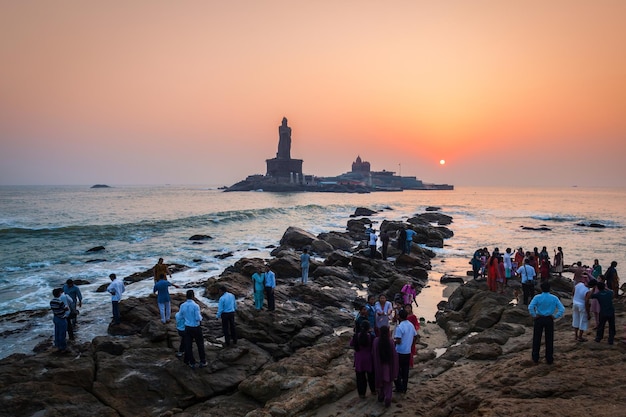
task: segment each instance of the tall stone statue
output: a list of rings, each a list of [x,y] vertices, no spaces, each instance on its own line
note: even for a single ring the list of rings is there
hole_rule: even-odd
[[[287,118],[283,117],[281,126],[279,126],[279,140],[277,156],[278,159],[291,159],[290,155],[291,141],[291,128],[287,124]]]

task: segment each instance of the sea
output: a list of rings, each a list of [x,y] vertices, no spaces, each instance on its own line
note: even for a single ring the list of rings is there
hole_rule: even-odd
[[[111,318],[109,295],[95,290],[110,281],[107,275],[114,273],[121,277],[150,269],[161,256],[166,262],[186,265],[188,269],[172,276],[176,284],[190,286],[217,275],[243,257],[268,258],[288,227],[295,226],[315,234],[346,230],[347,222],[359,206],[379,211],[372,219],[375,230],[383,220],[405,220],[433,206],[454,219],[449,227],[455,235],[445,241],[444,248],[432,248],[435,253],[427,286],[418,297],[417,316],[433,321],[437,304],[456,288],[439,282],[443,275],[467,277],[471,255],[479,247],[504,249],[522,247],[526,250],[546,246],[551,255],[559,245],[563,248],[566,266],[579,261],[590,266],[597,257],[605,270],[613,260],[626,268],[626,189],[569,187],[565,188],[457,187],[451,191],[423,191],[379,192],[364,194],[318,193],[223,192],[216,185],[165,185],[161,186],[114,186],[110,188],[92,188],[88,186],[0,186],[0,316],[6,318],[17,312],[49,308],[52,290],[60,286],[69,278],[89,282],[80,286],[84,298],[77,333],[78,342],[90,341],[95,336],[105,334]],[[31,317],[25,332],[23,323],[0,319],[0,358],[16,353],[29,353],[38,344],[51,338],[53,330],[51,313],[40,317]],[[141,297],[152,293],[152,279],[128,285],[124,297]],[[188,239],[195,233],[212,236],[199,244]],[[91,253],[88,249],[103,245],[106,250]]]

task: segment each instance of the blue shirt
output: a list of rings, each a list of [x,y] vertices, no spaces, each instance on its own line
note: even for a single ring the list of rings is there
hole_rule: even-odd
[[[525,264],[518,268],[516,272],[519,275],[521,275],[521,283],[525,283],[534,281],[534,277],[536,276],[536,272],[534,268],[530,265],[529,264]]]
[[[180,311],[175,314],[176,325],[176,329],[180,331],[184,331],[185,329],[185,320],[183,316],[180,312]]]
[[[199,306],[192,300],[189,299],[180,306],[179,312],[183,318],[185,323],[185,326],[190,327],[198,327],[202,319]]]
[[[82,302],[82,295],[80,290],[76,285],[70,286],[66,284],[64,284],[63,288],[63,292],[71,297],[75,305],[78,301]]]
[[[309,265],[310,255],[307,253],[303,253],[301,256],[301,266],[304,267],[308,267]]]
[[[233,294],[229,293],[230,292],[225,292],[220,298],[218,304],[217,318],[221,317],[222,313],[228,313],[236,311],[236,300]]]
[[[407,229],[406,232],[406,241],[412,241],[413,237],[413,236],[417,234],[414,230],[410,229]]]
[[[162,304],[170,302],[170,295],[168,289],[168,287],[173,285],[171,282],[163,279],[161,279],[154,285],[153,292],[158,293],[157,298],[157,302]]]
[[[273,271],[269,270],[265,273],[265,286],[268,287],[275,288],[276,285],[275,274]]]
[[[528,307],[529,312],[533,318],[540,316],[552,316],[557,319],[563,316],[565,310],[563,305],[557,297],[547,292],[542,292],[542,293],[534,297]]]

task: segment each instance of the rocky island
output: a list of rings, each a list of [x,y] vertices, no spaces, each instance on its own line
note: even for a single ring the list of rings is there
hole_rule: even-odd
[[[212,416],[253,417],[304,416],[359,416],[406,415],[443,417],[462,416],[622,416],[626,405],[623,393],[626,348],[623,342],[613,344],[575,341],[571,327],[571,308],[556,324],[554,365],[534,365],[529,357],[533,323],[525,306],[515,303],[520,283],[513,279],[503,295],[488,291],[485,281],[470,281],[458,287],[446,302],[441,302],[436,322],[422,322],[420,345],[406,395],[395,395],[391,408],[385,408],[372,396],[362,399],[357,396],[350,344],[355,306],[364,302],[363,294],[396,293],[409,280],[419,289],[428,284],[428,272],[435,253],[427,247],[442,247],[445,239],[453,237],[450,217],[440,213],[426,212],[404,221],[383,221],[378,227],[392,234],[401,227],[416,229],[411,255],[402,254],[390,243],[388,260],[370,258],[365,233],[376,214],[348,219],[346,230],[313,235],[296,227],[288,228],[269,259],[243,258],[220,274],[193,285],[204,289],[204,296],[216,300],[217,285],[224,285],[238,297],[237,326],[239,344],[225,348],[215,308],[202,306],[202,312],[208,368],[191,369],[174,355],[180,339],[173,323],[161,324],[154,297],[124,299],[120,304],[123,324],[108,327],[108,334],[72,347],[72,354],[54,354],[50,341],[36,347],[34,355],[15,354],[0,361],[0,394],[3,416],[168,416],[189,417]],[[254,310],[249,276],[268,263],[277,276],[276,312]],[[307,246],[313,254],[309,285],[298,285],[300,272],[298,251]],[[572,281],[552,275],[553,292],[569,307]],[[624,326],[624,301],[616,301],[618,330]],[[126,278],[127,285],[153,276],[150,270]],[[172,305],[177,307],[183,295],[173,295]]]
[[[352,171],[332,177],[320,177],[312,175],[305,175],[302,170],[303,160],[291,158],[291,129],[288,125],[288,120],[283,118],[279,130],[279,136],[278,151],[275,158],[266,160],[267,170],[265,175],[250,175],[244,180],[224,189],[226,191],[248,191],[299,192],[303,191],[317,192],[367,193],[375,191],[430,190],[453,190],[454,186],[447,184],[435,184],[425,183],[415,177],[409,176],[398,176],[392,171],[371,171],[369,162],[362,160],[359,155],[352,165]]]

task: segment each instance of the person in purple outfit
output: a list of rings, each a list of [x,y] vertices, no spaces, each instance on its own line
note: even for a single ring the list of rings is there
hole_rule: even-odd
[[[370,332],[370,326],[368,320],[363,320],[360,324],[359,332],[354,335],[349,345],[354,348],[354,364],[356,376],[357,390],[360,398],[365,398],[368,385],[372,394],[376,394],[376,388],[375,384],[372,354],[372,347],[374,338]]]
[[[390,407],[393,393],[393,383],[396,379],[398,374],[398,356],[396,351],[394,342],[390,337],[390,330],[388,326],[382,326],[380,329],[380,334],[374,341],[372,349],[372,355],[374,366],[374,372],[376,384],[376,390],[378,394],[378,402],[384,402],[385,407]]]

